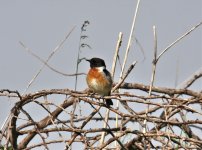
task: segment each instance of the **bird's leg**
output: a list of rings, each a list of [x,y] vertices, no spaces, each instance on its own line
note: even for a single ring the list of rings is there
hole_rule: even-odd
[[[90,98],[91,97],[96,94],[95,93],[95,92],[89,89],[87,92],[87,94]]]
[[[107,100],[103,97],[105,96],[100,96],[99,100],[103,99],[102,100],[102,104],[105,106],[107,106],[105,101]]]
[[[89,89],[87,92],[87,93],[89,96],[90,97],[94,98],[95,94],[96,96],[96,92],[94,92],[94,91]],[[98,98],[95,98],[99,100],[100,100],[102,97]],[[99,102],[100,102],[101,101],[99,101]]]

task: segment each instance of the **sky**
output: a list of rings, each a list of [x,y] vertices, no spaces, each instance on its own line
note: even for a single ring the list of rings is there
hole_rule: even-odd
[[[19,41],[23,42],[26,46],[43,59],[46,60],[50,54],[66,36],[74,26],[75,28],[64,44],[49,62],[52,67],[65,73],[75,73],[76,67],[76,62],[79,45],[81,27],[84,21],[88,20],[90,23],[83,34],[89,36],[81,42],[90,45],[91,49],[86,47],[81,49],[80,56],[88,58],[99,57],[104,59],[108,70],[111,70],[111,66],[119,32],[123,32],[123,40],[120,52],[120,59],[123,61],[129,35],[136,5],[137,0],[104,0],[100,1],[94,0],[62,0],[58,1],[54,0],[9,0],[5,1],[1,0],[0,3],[0,67],[0,89],[4,89],[17,90],[21,93],[23,93],[27,85],[43,64],[25,50],[19,43]],[[154,45],[153,30],[153,26],[156,26],[158,47],[158,54],[163,51],[166,47],[198,23],[202,21],[202,0],[189,1],[179,0],[141,0],[135,26],[134,35],[138,40],[142,47],[144,55],[133,37],[133,41],[126,66],[127,69],[134,60],[138,62],[131,74],[126,80],[126,82],[149,84],[150,82]],[[173,88],[185,80],[202,66],[202,27],[199,27],[164,54],[157,65],[157,71],[154,86],[170,87]],[[45,67],[28,90],[25,92],[27,93],[44,89],[61,88],[65,88],[74,89],[75,78],[63,76],[52,71]],[[0,97],[0,126],[13,106],[15,100],[3,97]],[[78,80],[77,90],[82,90],[86,88],[85,76],[80,76]],[[86,73],[89,68],[89,64],[83,61],[79,66],[79,72]],[[190,88],[200,92],[202,85],[202,80],[200,80]],[[120,67],[118,64],[114,81],[117,82],[120,72]]]

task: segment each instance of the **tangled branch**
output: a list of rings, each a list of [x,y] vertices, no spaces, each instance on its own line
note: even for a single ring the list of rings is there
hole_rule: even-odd
[[[113,108],[109,108],[112,116],[118,115],[122,123],[119,127],[108,127],[104,128],[95,126],[86,126],[97,121],[103,121],[103,118],[99,117],[95,117],[101,109],[105,108],[108,109],[106,105],[101,100],[100,96],[89,94],[87,90],[83,91],[75,91],[67,89],[59,89],[43,90],[21,96],[17,91],[1,90],[1,93],[5,96],[16,96],[20,98],[11,111],[13,116],[9,124],[9,130],[5,132],[4,137],[9,137],[9,140],[12,146],[21,149],[30,149],[36,147],[43,146],[47,149],[47,144],[58,143],[63,143],[68,147],[75,142],[82,143],[86,149],[101,149],[107,147],[114,147],[109,145],[118,139],[122,139],[121,143],[128,149],[132,146],[138,149],[143,149],[142,139],[145,138],[148,147],[158,148],[151,143],[151,139],[161,143],[161,148],[166,147],[174,148],[178,147],[185,148],[202,148],[202,144],[200,136],[193,132],[190,124],[198,127],[202,126],[202,121],[195,118],[186,118],[186,120],[181,119],[180,116],[182,117],[179,112],[182,111],[187,114],[191,113],[194,115],[202,116],[202,114],[200,110],[195,109],[195,105],[202,105],[202,93],[185,89],[173,89],[161,87],[152,87],[153,94],[150,96],[141,96],[130,93],[114,93],[110,96],[105,97],[106,99],[111,98],[128,103],[128,107],[133,110],[133,114],[127,110],[118,110]],[[72,120],[71,114],[69,113],[76,99],[79,99],[80,104],[89,109],[92,109],[91,113],[84,116],[79,116],[75,115]],[[149,92],[150,86],[136,83],[123,83],[118,87],[124,89],[139,90]],[[45,112],[40,120],[34,119],[34,116],[25,107],[34,104],[36,104],[39,108],[44,110]],[[46,95],[50,99],[53,97],[66,97],[58,105],[57,101],[45,103],[43,99]],[[145,119],[151,126],[147,133],[144,133],[136,127],[141,127],[142,123]],[[151,108],[147,111],[140,111],[135,109],[135,104],[142,104],[143,109],[148,103]],[[106,132],[107,140],[100,146],[97,145],[102,132]],[[51,133],[56,133],[60,136],[62,140],[51,140]],[[34,139],[37,135],[42,138],[42,143],[34,143]],[[158,116],[154,113],[160,110],[164,115]],[[116,119],[112,117],[109,119],[109,123],[113,123]],[[66,114],[66,119],[61,120],[60,115]],[[16,122],[22,120],[24,121],[19,126]],[[131,135],[127,142],[123,140],[125,138]],[[91,105],[97,106],[97,108],[93,110]],[[177,98],[172,96],[176,94],[180,95]],[[112,136],[113,133],[118,133],[118,135]],[[75,126],[70,125],[72,121]],[[174,128],[178,128],[178,132],[174,129]],[[182,135],[178,135],[180,131]],[[18,144],[14,142],[18,140]],[[168,107],[170,110],[168,113]],[[165,140],[167,143],[165,146]]]

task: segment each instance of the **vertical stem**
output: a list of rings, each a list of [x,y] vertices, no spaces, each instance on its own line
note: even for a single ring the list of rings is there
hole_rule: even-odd
[[[77,76],[78,72],[78,70],[80,55],[81,41],[82,29],[80,33],[79,47],[77,56],[76,69],[75,83],[75,88],[74,89],[76,92],[77,86],[78,74]]]
[[[119,35],[117,43],[115,52],[113,60],[112,69],[111,76],[112,74],[112,79],[114,79],[115,72],[117,59],[118,57],[119,50],[122,42],[123,33],[121,32],[119,32]]]
[[[149,92],[149,96],[151,96],[152,90],[152,89],[154,82],[156,72],[157,58],[157,39],[156,28],[154,25],[153,27],[154,43],[154,58],[152,64],[152,73],[150,85]],[[143,123],[143,133],[145,134],[146,132],[147,120],[145,119]],[[148,114],[148,110],[150,109],[149,107],[149,103],[146,110],[145,118]],[[144,149],[146,150],[147,148],[146,144],[147,146],[146,140],[144,140]]]
[[[150,87],[149,92],[149,96],[151,96],[152,87],[154,82],[155,75],[156,71],[157,59],[157,39],[156,28],[157,27],[153,26],[154,41],[154,58],[152,64],[152,73]]]
[[[117,62],[118,55],[120,48],[122,40],[123,33],[121,32],[120,31],[117,43],[115,52],[113,60],[112,69],[111,76],[112,74],[112,79],[114,79],[115,70],[116,66],[116,62]],[[106,128],[108,122],[109,114],[110,110],[108,108],[106,111],[104,124],[103,128]],[[105,132],[102,132],[101,138],[100,141],[100,145],[102,145],[104,141],[105,137]]]
[[[121,71],[120,78],[122,78],[124,72],[125,66],[128,56],[129,51],[131,46],[132,37],[135,35],[133,35],[134,33],[134,29],[136,21],[138,9],[139,7],[140,0],[138,0],[136,7],[136,8],[133,20],[131,29],[128,42],[125,55]]]
[[[120,76],[119,78],[119,82],[121,81],[123,76],[126,63],[128,56],[129,51],[131,46],[132,40],[133,35],[134,37],[134,31],[137,15],[140,2],[140,0],[137,1],[137,2],[135,11],[133,20],[131,29],[128,42],[126,50],[124,59],[123,64],[121,70]],[[116,127],[118,127],[118,115],[116,115]],[[118,100],[116,105],[117,109],[119,109],[119,102]],[[117,142],[115,142],[115,147],[117,147]]]

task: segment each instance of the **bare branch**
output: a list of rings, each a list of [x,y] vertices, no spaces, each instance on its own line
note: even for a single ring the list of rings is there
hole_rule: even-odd
[[[60,44],[56,46],[56,47],[48,57],[46,61],[44,62],[47,62],[43,64],[37,73],[36,73],[27,86],[24,92],[24,94],[35,80],[46,65],[44,65],[48,63],[48,62],[55,53],[61,48],[64,43],[68,38],[71,34],[75,28],[75,25],[70,31],[61,42],[62,43],[58,43]],[[19,43],[25,48],[22,42]],[[27,49],[25,50],[29,51],[29,49]]]
[[[199,23],[193,27],[188,31],[184,34],[178,38],[168,46],[158,55],[157,60],[158,61],[162,55],[166,52],[172,47],[179,42],[188,35],[196,29],[201,25],[202,25],[202,22]]]

